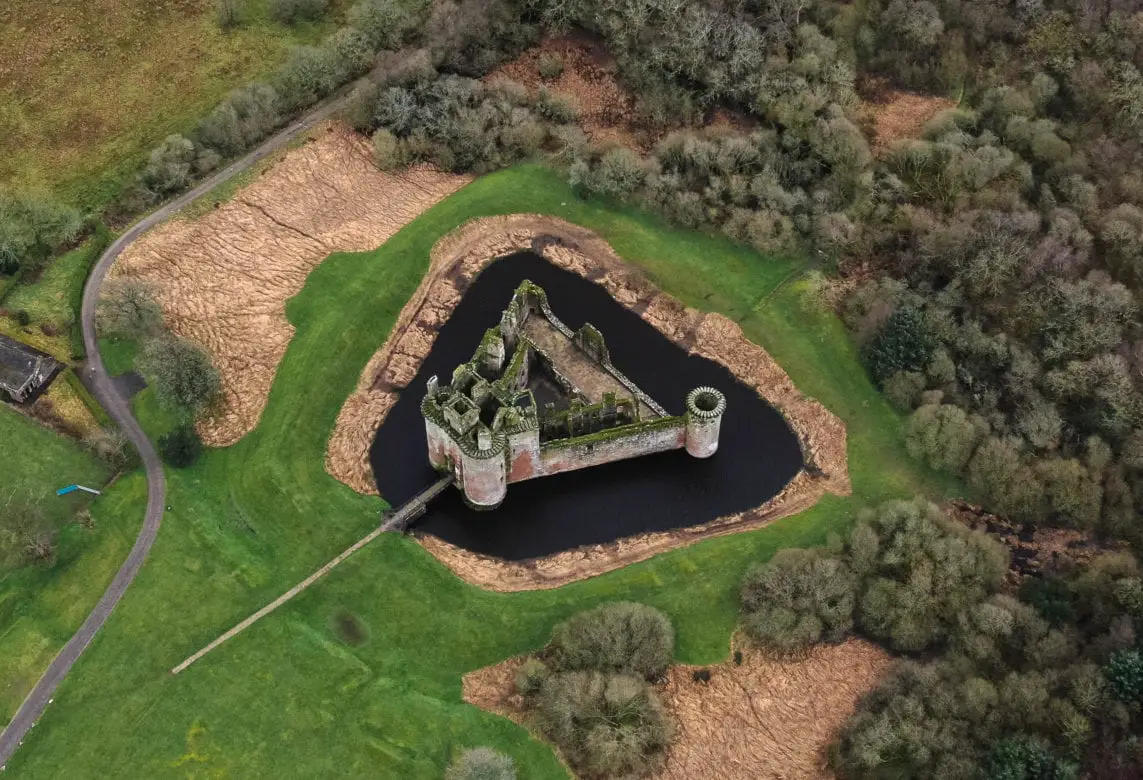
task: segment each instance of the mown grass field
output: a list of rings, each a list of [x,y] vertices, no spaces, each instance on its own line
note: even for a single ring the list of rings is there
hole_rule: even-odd
[[[464,672],[543,645],[554,623],[578,610],[609,600],[631,599],[659,606],[676,622],[679,660],[707,664],[725,658],[737,617],[738,584],[744,569],[782,547],[819,544],[873,500],[922,492],[935,495],[955,488],[916,467],[900,448],[900,421],[871,387],[839,322],[811,304],[797,281],[764,298],[797,268],[797,260],[770,260],[719,239],[676,230],[633,210],[578,200],[556,173],[527,165],[483,177],[423,215],[374,252],[334,255],[315,270],[286,311],[296,330],[258,428],[232,448],[211,452],[191,469],[169,473],[169,510],[149,561],[99,637],[57,693],[55,702],[8,766],[15,777],[240,776],[439,778],[450,757],[462,747],[486,744],[512,754],[525,778],[565,777],[551,750],[511,723],[463,704],[460,679]],[[796,383],[846,419],[855,496],[845,499],[828,497],[811,510],[754,532],[706,541],[594,579],[552,591],[497,595],[465,585],[409,539],[389,535],[372,544],[303,595],[175,678],[168,669],[316,568],[376,525],[382,502],[353,493],[323,472],[324,447],[341,405],[427,267],[429,250],[439,237],[473,217],[514,212],[550,213],[592,229],[684,302],[730,315],[784,364]],[[333,622],[348,612],[366,626],[367,640],[355,647],[338,639]],[[152,434],[161,433],[161,417],[148,411],[140,416]],[[117,361],[130,353],[125,345],[114,345]]]
[[[81,208],[94,209],[110,201],[128,184],[149,150],[170,133],[187,131],[230,90],[267,73],[285,59],[290,44],[317,41],[336,21],[287,27],[270,20],[267,0],[250,0],[242,27],[225,32],[218,28],[211,0],[7,0],[0,4],[0,172],[2,187],[44,189]]]

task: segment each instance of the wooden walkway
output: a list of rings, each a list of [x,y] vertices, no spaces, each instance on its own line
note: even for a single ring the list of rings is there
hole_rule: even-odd
[[[171,669],[171,674],[178,674],[211,651],[240,633],[308,588],[356,552],[384,533],[405,530],[412,521],[424,513],[428,504],[453,483],[454,478],[450,475],[441,478],[403,505],[381,525],[272,602],[256,612]]]

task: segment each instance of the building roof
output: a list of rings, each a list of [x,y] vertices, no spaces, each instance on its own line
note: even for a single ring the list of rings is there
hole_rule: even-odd
[[[50,356],[16,340],[0,335],[0,388],[15,392],[22,391],[45,365],[49,366],[54,365],[54,361]]]

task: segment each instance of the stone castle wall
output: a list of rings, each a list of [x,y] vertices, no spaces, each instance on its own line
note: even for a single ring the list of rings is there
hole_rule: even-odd
[[[548,445],[541,450],[542,473],[535,476],[545,476],[666,451],[680,449],[685,446],[687,425],[685,417],[663,419],[663,425],[649,425],[637,430],[618,436],[596,438],[592,436],[580,437]]]

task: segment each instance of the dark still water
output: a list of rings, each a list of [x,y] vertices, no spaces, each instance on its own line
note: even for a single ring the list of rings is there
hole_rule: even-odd
[[[380,492],[395,508],[436,479],[427,461],[424,424],[419,409],[428,378],[436,373],[447,384],[455,367],[471,357],[485,330],[495,325],[518,284],[526,278],[546,289],[553,312],[573,330],[590,321],[604,334],[614,365],[674,415],[683,413],[685,395],[696,386],[709,385],[722,391],[728,399],[717,454],[708,459],[698,460],[679,450],[510,485],[502,507],[481,513],[465,506],[457,489],[439,497],[415,527],[465,549],[510,560],[522,560],[651,531],[662,531],[704,523],[717,517],[755,507],[777,494],[803,467],[798,441],[778,412],[716,362],[686,354],[638,316],[614,301],[602,287],[552,265],[534,253],[523,252],[497,260],[477,277],[442,330],[420,370],[391,411],[373,443],[370,458]]]

